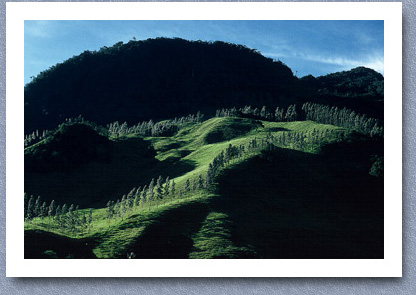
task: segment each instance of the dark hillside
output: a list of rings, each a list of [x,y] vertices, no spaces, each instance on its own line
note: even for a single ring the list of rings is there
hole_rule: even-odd
[[[119,198],[130,191],[135,185],[149,182],[151,175],[146,174],[159,162],[154,158],[156,153],[146,140],[139,138],[126,139],[114,141],[107,139],[85,124],[63,125],[50,138],[25,150],[25,191],[31,195],[41,195],[43,200],[49,202],[55,199],[59,204],[70,203],[78,204],[82,207],[104,207],[109,199]]]
[[[382,179],[369,175],[371,150],[362,156],[360,144],[354,144],[350,144],[348,154],[343,150],[336,147],[330,148],[321,155],[316,155],[285,149],[281,149],[243,163],[233,170],[229,170],[220,177],[218,192],[222,198],[217,200],[216,209],[227,214],[234,225],[233,243],[238,246],[246,246],[255,250],[257,258],[307,259],[312,258],[383,258],[383,192]],[[375,151],[380,144],[376,142],[371,143],[367,142],[368,146],[372,145]]]
[[[70,170],[92,161],[104,161],[108,160],[108,138],[101,134],[90,125],[83,123],[70,124],[66,123],[59,126],[55,132],[43,141],[30,147],[25,150],[25,171],[30,172],[40,172],[63,171]]]
[[[220,42],[187,41],[182,39],[157,38],[143,41],[131,41],[125,44],[120,42],[110,47],[104,47],[97,51],[86,51],[44,71],[25,86],[25,133],[28,134],[36,130],[52,129],[67,118],[72,118],[81,115],[91,121],[104,125],[114,121],[127,122],[131,124],[150,119],[155,120],[178,117],[199,111],[209,116],[214,114],[216,109],[224,108],[241,107],[249,105],[261,108],[264,104],[270,108],[283,107],[308,101],[353,109],[359,112],[381,119],[383,115],[383,76],[373,70],[361,67],[352,70],[319,77],[308,76],[300,79],[293,76],[291,69],[282,63],[263,56],[257,51],[246,46]]]
[[[300,81],[305,92],[315,97],[320,103],[333,106],[346,107],[360,113],[364,113],[370,116],[383,120],[384,98],[384,77],[379,73],[371,69],[363,67],[358,67],[349,71],[345,71],[329,74],[324,76],[314,77],[310,75],[301,78]]]
[[[26,230],[24,234],[25,247],[24,258],[27,259],[52,259],[56,258],[67,259],[91,259],[96,258],[92,251],[92,243],[87,239],[74,239],[40,230]]]
[[[294,84],[296,80],[289,68],[280,62],[276,62],[245,46],[221,42],[192,42],[181,39],[171,39],[160,38],[141,41],[131,41],[126,44],[120,42],[109,48],[105,47],[95,53],[87,51],[41,73],[25,87],[25,133],[38,129],[47,129],[52,128],[65,119],[82,115],[86,118],[99,124],[106,124],[117,120],[136,123],[142,120],[167,118],[184,115],[198,111],[214,114],[216,108],[242,106],[246,104],[273,105],[295,99]]]

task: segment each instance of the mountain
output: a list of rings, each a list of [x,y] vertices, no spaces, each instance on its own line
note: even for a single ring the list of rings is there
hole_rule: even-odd
[[[168,118],[201,111],[214,113],[217,108],[239,106],[246,104],[260,104],[273,105],[293,96],[293,83],[297,82],[289,68],[280,62],[276,62],[263,56],[256,51],[243,46],[221,42],[192,42],[181,39],[171,39],[160,38],[143,41],[131,41],[126,44],[120,42],[109,48],[105,47],[96,52],[87,51],[41,73],[25,87],[25,131],[52,128],[67,118],[82,115],[88,119],[99,124],[106,124],[117,120],[135,123],[143,120]]]
[[[382,111],[374,106],[382,96],[383,79],[381,75],[369,69],[358,68],[351,71],[332,74],[317,78],[310,76],[299,79],[293,75],[291,69],[282,63],[263,56],[257,51],[244,46],[217,41],[213,42],[191,41],[180,39],[157,38],[140,41],[119,42],[110,47],[104,47],[97,51],[86,51],[42,72],[25,86],[25,134],[30,133],[35,130],[52,129],[67,118],[73,118],[81,115],[89,120],[103,125],[116,121],[127,122],[131,124],[150,119],[156,120],[181,116],[199,111],[212,116],[218,108],[242,107],[248,104],[259,108],[266,104],[269,108],[286,107],[291,104],[300,104],[307,101],[318,102],[356,109],[364,114],[368,110],[373,117],[381,118]],[[367,89],[375,80],[378,84]]]

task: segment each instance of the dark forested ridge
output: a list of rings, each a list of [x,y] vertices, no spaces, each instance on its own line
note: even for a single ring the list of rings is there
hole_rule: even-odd
[[[257,51],[244,46],[221,42],[188,41],[181,39],[158,38],[141,41],[120,42],[110,47],[104,47],[97,51],[86,51],[41,73],[25,86],[25,133],[52,128],[66,119],[80,115],[99,124],[107,124],[118,120],[122,122],[135,123],[143,120],[172,118],[200,111],[208,115],[213,115],[216,109],[254,105],[282,106],[309,101],[319,102],[340,107],[348,107],[376,118],[382,118],[383,92],[383,77],[375,71],[361,67],[350,71],[332,74],[317,78],[310,76],[299,79],[293,75],[292,70],[281,62],[264,57]]]
[[[301,78],[300,80],[306,92],[317,98],[318,102],[328,105],[341,107],[346,107],[379,119],[383,119],[384,101],[384,77],[379,73],[373,70],[363,67],[358,67],[348,71],[344,71],[321,76],[316,78],[310,75]]]

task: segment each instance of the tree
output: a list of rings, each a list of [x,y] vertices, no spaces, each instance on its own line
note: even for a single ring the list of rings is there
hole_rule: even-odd
[[[147,191],[147,202],[151,202],[153,200],[154,192],[154,179],[152,179],[149,185],[149,187]]]
[[[39,217],[41,212],[40,209],[41,211],[41,200],[39,195],[38,198],[36,200],[34,207],[33,213],[34,217]]]
[[[59,223],[61,212],[61,208],[59,204],[56,208],[55,213],[55,221],[58,221]]]
[[[284,113],[284,109],[282,108],[283,109],[279,109],[279,107],[277,107],[275,113],[274,112],[275,120],[278,122],[282,122],[284,118],[283,113]]]
[[[40,215],[41,219],[42,219],[47,216],[48,209],[47,208],[46,202],[43,202],[43,203],[40,209]]]
[[[260,112],[260,116],[264,118],[265,118],[267,113],[266,106],[263,106]]]
[[[77,205],[74,212],[74,221],[77,226],[80,222],[79,209],[79,205]]]
[[[121,202],[120,203],[120,214],[123,221],[124,212],[125,213],[126,211],[127,204],[126,195],[123,195],[122,198]]]
[[[205,189],[209,189],[210,186],[212,182],[212,177],[210,172],[208,169],[208,173],[207,171],[204,182],[204,187]]]
[[[32,219],[34,216],[35,200],[33,195],[32,194],[28,202],[27,209],[26,218],[28,219]]]
[[[64,216],[67,214],[68,210],[68,208],[66,204],[65,204],[62,206],[61,215]]]
[[[72,203],[68,210],[67,219],[67,225],[70,230],[74,231],[75,227],[74,212],[73,214],[74,209],[74,205]]]
[[[55,201],[53,200],[52,199],[51,203],[48,208],[48,217],[51,219],[55,213],[56,209]]]
[[[162,181],[163,181],[161,176],[159,176],[157,180],[156,187],[155,192],[156,190],[156,199],[158,200],[163,198],[163,194]]]
[[[128,208],[132,208],[134,203],[134,196],[136,189],[137,188],[133,188],[127,195],[127,197],[126,201],[127,205],[126,207]]]
[[[173,199],[175,195],[175,185],[176,185],[174,180],[173,179],[170,187],[170,194]]]
[[[167,178],[166,178],[163,190],[163,194],[165,198],[166,197],[169,195],[170,191],[170,180],[168,175]]]
[[[295,121],[297,118],[296,105],[290,105],[288,108],[286,115],[287,122],[288,121]]]
[[[142,190],[140,194],[140,203],[142,206],[142,208],[145,202],[146,202],[146,198],[147,186],[145,185]]]
[[[190,182],[188,178],[185,183],[184,189],[187,194],[190,190]]]
[[[136,191],[134,199],[134,206],[137,207],[139,206],[140,202],[141,187],[139,187]]]

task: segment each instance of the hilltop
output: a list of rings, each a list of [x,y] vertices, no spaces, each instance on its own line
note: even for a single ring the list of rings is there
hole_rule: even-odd
[[[300,79],[294,76],[291,69],[281,62],[264,57],[260,52],[245,46],[217,41],[213,42],[191,41],[180,39],[157,38],[140,41],[119,42],[110,47],[104,47],[97,51],[86,51],[42,72],[25,86],[25,133],[52,128],[67,118],[71,118],[81,115],[87,119],[102,125],[118,120],[131,124],[143,120],[156,120],[170,118],[200,111],[208,115],[213,115],[216,109],[222,108],[269,105],[272,109],[277,106],[286,107],[291,104],[300,104],[307,101],[320,102],[341,107],[345,106],[378,118],[382,117],[380,106],[380,88],[384,84],[381,75],[369,69],[359,68],[346,72],[315,78],[310,76]]]

